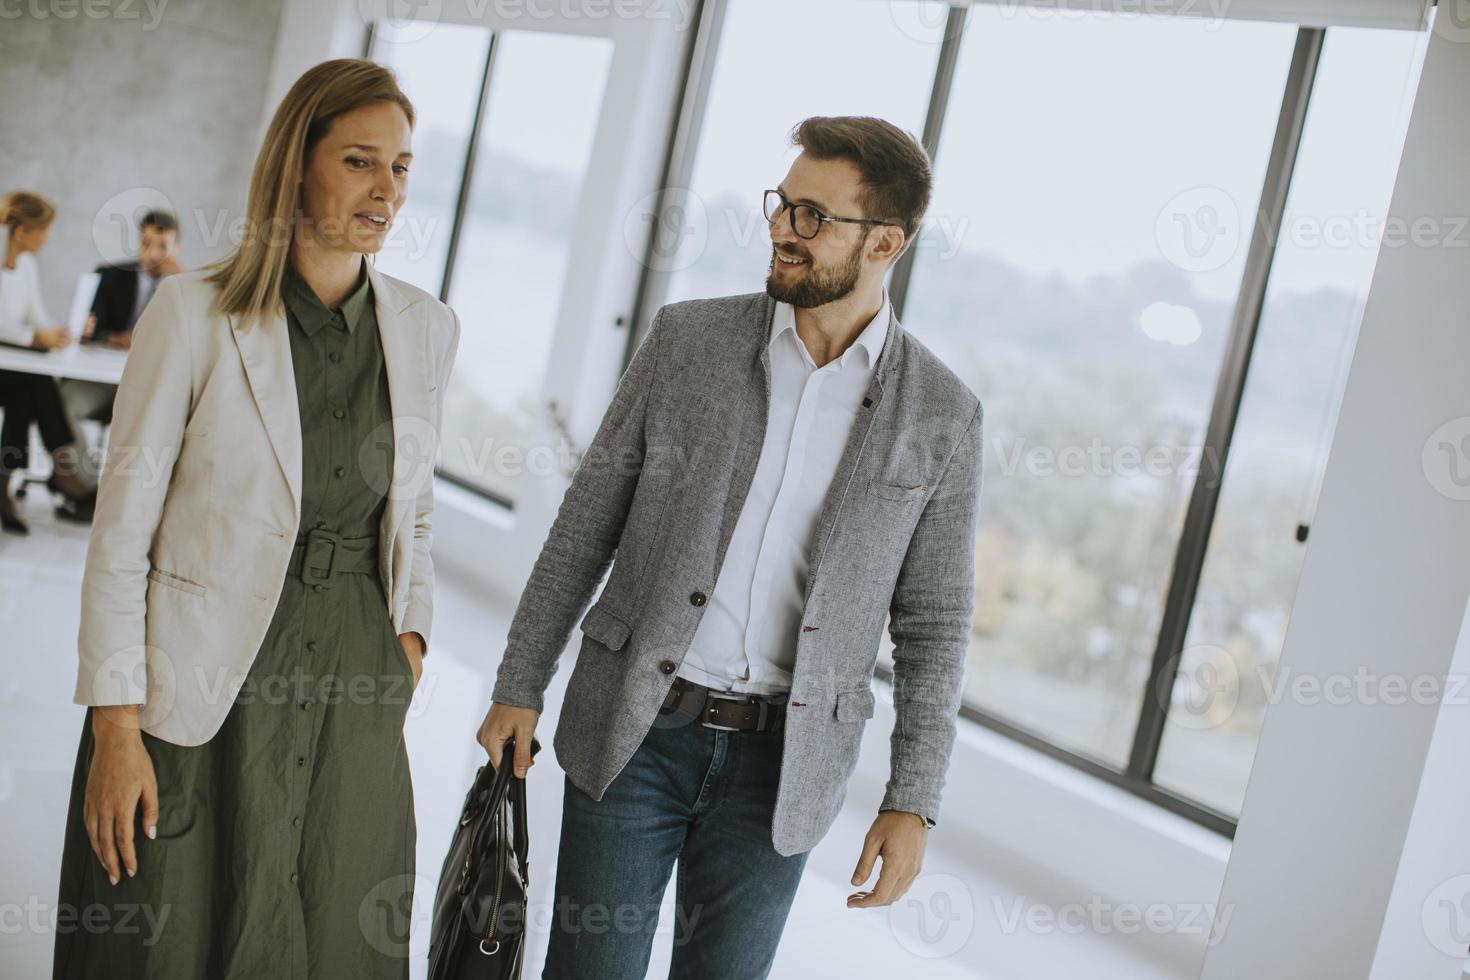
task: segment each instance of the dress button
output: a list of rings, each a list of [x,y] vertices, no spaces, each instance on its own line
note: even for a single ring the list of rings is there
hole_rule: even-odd
[[[691,594],[690,599],[691,604],[697,607],[705,605],[707,596],[703,593],[697,591]]]
[[[305,699],[301,702],[301,706],[303,710],[308,710],[312,703],[311,699]]]
[[[306,644],[306,649],[310,652],[314,653],[318,650],[318,645],[316,641],[308,641]]]
[[[320,593],[320,592],[324,591],[325,586],[321,584],[316,584],[312,587],[314,592]]]
[[[334,471],[334,473],[337,478],[341,478],[345,476],[346,468],[339,465]]]
[[[329,360],[334,364],[339,362],[341,358],[340,354],[336,352],[331,352],[329,355]]]
[[[677,665],[672,660],[665,660],[660,663],[659,668],[663,673],[668,674],[672,673],[677,669]]]
[[[319,520],[315,522],[315,527],[319,529],[325,528],[326,524],[326,520]]]
[[[298,874],[293,872],[290,876],[290,882],[294,884],[298,882]]]
[[[345,418],[345,412],[341,409],[337,409],[333,411],[333,417],[339,420]]]
[[[293,818],[292,823],[293,827],[300,827],[302,822],[301,818],[299,816]]]
[[[298,756],[297,761],[298,767],[304,767],[307,759],[303,756]]]

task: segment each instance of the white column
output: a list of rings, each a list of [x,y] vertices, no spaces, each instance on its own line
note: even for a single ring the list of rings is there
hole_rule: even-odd
[[[1219,905],[1231,915],[1222,940],[1207,953],[1200,980],[1258,977],[1457,980],[1470,934],[1470,835],[1470,725],[1467,693],[1447,672],[1464,679],[1470,652],[1465,623],[1470,584],[1470,236],[1462,221],[1470,212],[1470,33],[1442,10],[1427,56],[1386,228],[1391,237],[1381,248],[1277,678],[1287,691],[1267,712]]]

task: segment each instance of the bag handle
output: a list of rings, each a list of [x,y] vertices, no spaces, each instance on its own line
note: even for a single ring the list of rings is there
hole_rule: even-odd
[[[477,814],[478,824],[470,851],[470,861],[485,853],[503,805],[509,793],[513,822],[513,847],[522,868],[526,867],[528,848],[528,836],[525,779],[514,777],[511,763],[514,741],[513,736],[502,745],[502,767],[497,771],[488,761],[482,766],[472,792],[478,800],[484,792],[484,808]],[[534,758],[541,748],[539,741],[533,735],[530,754]]]

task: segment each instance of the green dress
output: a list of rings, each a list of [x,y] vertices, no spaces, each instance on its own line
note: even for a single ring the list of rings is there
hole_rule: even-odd
[[[81,813],[94,742],[89,720],[83,727],[65,829],[53,976],[69,980],[125,978],[168,980],[257,980],[406,978],[416,830],[403,724],[412,692],[412,670],[393,629],[377,560],[377,536],[391,474],[391,443],[378,444],[391,426],[389,391],[371,291],[364,269],[359,286],[337,312],[327,309],[298,275],[290,273],[283,292],[302,427],[302,523],[280,600],[254,663],[220,731],[204,745],[184,747],[142,735],[157,777],[161,807],[156,840],[149,840],[135,824],[138,874],[113,886],[91,851]]]

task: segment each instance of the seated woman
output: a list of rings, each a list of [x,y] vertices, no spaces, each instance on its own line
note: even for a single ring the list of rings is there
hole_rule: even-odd
[[[35,421],[54,464],[48,487],[66,498],[57,514],[63,517],[89,521],[95,490],[78,476],[83,450],[68,420],[56,380],[48,376],[0,370],[0,407],[5,411],[0,433],[0,527],[15,534],[29,533],[9,494],[11,473],[28,468],[29,428]],[[71,342],[66,326],[46,326],[48,319],[42,304],[36,266],[31,254],[44,246],[56,209],[47,199],[27,191],[13,191],[0,198],[0,236],[4,236],[3,260],[0,264],[0,341],[42,350],[58,350]]]

